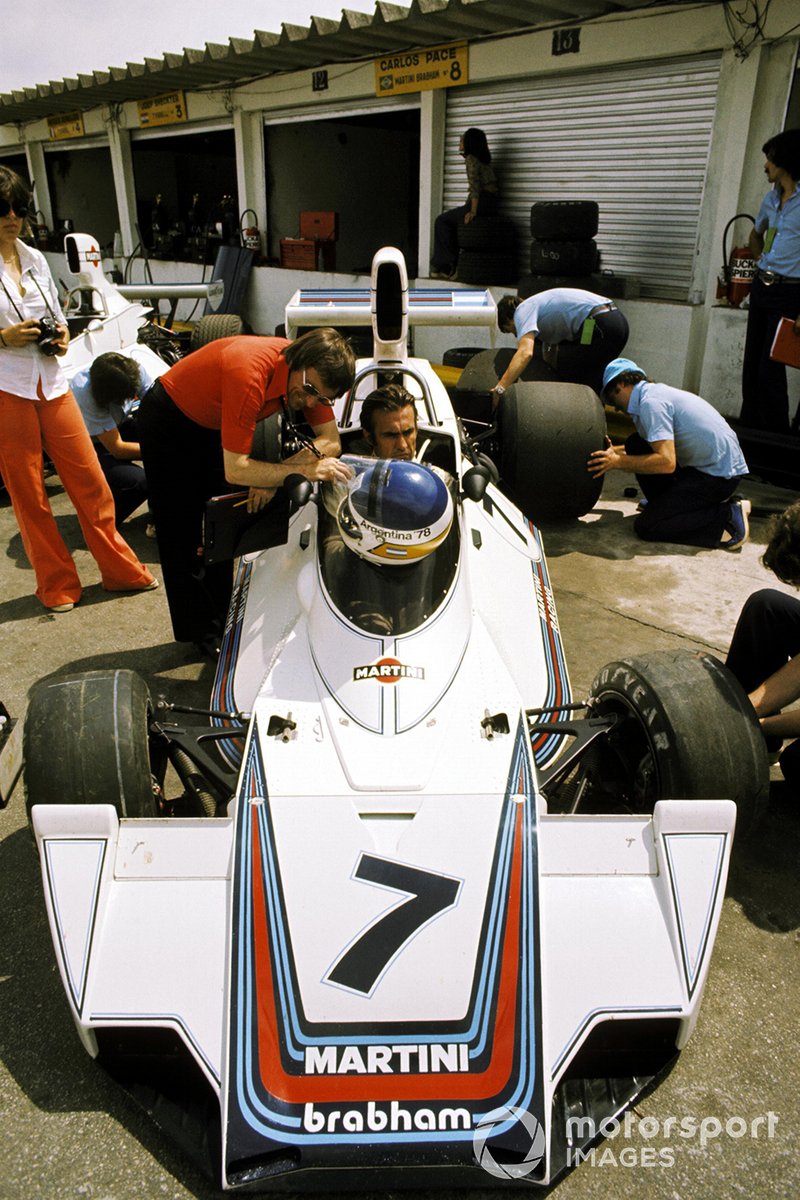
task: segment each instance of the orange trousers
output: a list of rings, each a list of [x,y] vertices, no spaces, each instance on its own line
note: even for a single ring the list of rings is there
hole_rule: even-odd
[[[37,579],[36,595],[47,608],[80,600],[82,588],[74,561],[59,532],[44,485],[43,450],[47,452],[76,511],[86,544],[98,565],[104,588],[113,591],[143,590],[153,578],[115,528],[114,501],[72,391],[49,401],[23,398],[0,390],[0,470],[10,495],[25,551]]]

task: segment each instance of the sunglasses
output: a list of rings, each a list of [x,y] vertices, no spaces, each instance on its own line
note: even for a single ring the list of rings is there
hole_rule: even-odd
[[[4,218],[8,216],[12,210],[18,219],[25,219],[31,211],[30,205],[26,203],[20,203],[12,199],[10,202],[4,198],[0,198],[0,218]]]
[[[307,381],[305,369],[302,373],[302,382],[300,386],[303,391],[308,395],[327,405],[331,404],[336,397],[332,398],[321,393],[314,385]]]

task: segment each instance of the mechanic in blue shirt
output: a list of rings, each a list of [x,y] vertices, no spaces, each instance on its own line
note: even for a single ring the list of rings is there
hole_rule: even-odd
[[[144,470],[140,464],[141,454],[135,420],[140,396],[153,384],[154,379],[147,367],[134,357],[115,352],[99,355],[87,369],[80,370],[73,378],[71,385],[114,499],[115,509],[115,523],[117,528],[137,509],[147,501],[147,483]],[[154,529],[150,524],[147,530],[148,536],[154,536]]]
[[[502,332],[515,333],[518,339],[518,349],[492,391],[493,408],[507,388],[519,379],[533,358],[536,338],[542,342],[544,359],[563,380],[587,385],[600,392],[603,368],[610,361],[620,355],[628,340],[629,330],[626,318],[611,299],[585,290],[572,288],[554,288],[537,293],[525,299],[511,295],[502,296],[497,307],[497,324]]]
[[[649,380],[633,361],[621,357],[607,365],[603,378],[603,398],[632,418],[636,431],[628,437],[624,449],[613,446],[609,438],[605,449],[592,452],[587,469],[595,478],[611,470],[632,470],[645,497],[633,528],[641,539],[739,551],[749,538],[749,501],[733,499],[737,485],[749,471],[735,434],[721,414],[699,396]]]
[[[795,334],[800,338],[800,171],[800,128],[778,133],[761,147],[766,157],[764,171],[772,187],[763,200],[750,236],[750,251],[759,262],[751,290],[742,374],[743,403],[740,418],[743,425],[779,432],[789,432],[787,381],[785,365],[771,360],[770,354],[777,326],[783,316],[794,321]]]

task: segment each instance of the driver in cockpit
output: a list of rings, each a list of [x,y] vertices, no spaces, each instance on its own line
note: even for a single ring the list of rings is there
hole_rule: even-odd
[[[403,385],[391,383],[375,389],[363,400],[360,416],[361,426],[373,457],[385,459],[412,460],[416,454],[417,432],[417,415],[414,397]]]

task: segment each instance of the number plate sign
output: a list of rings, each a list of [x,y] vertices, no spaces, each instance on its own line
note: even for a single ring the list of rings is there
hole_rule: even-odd
[[[387,55],[374,61],[376,88],[376,95],[382,96],[464,85],[468,82],[468,43],[461,42],[418,49]]]

